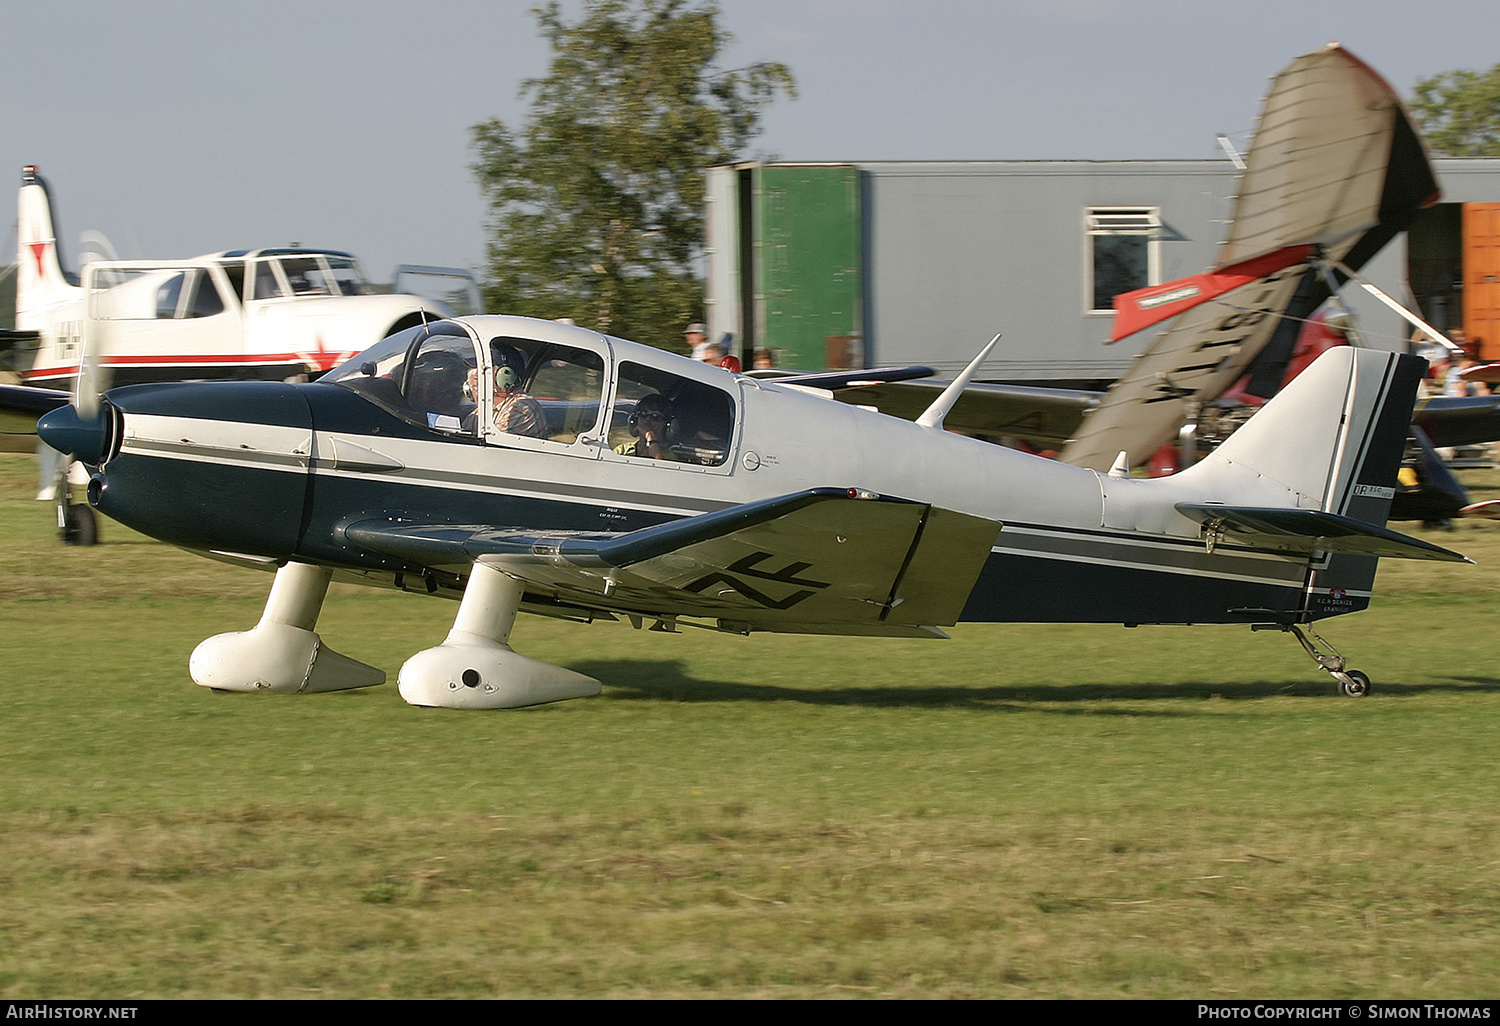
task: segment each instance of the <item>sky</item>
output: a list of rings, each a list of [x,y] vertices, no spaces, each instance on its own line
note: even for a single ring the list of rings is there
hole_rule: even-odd
[[[40,3],[4,0],[0,19],[7,55],[0,63],[0,168],[18,188],[22,165],[36,164],[51,186],[65,258],[75,260],[83,232],[101,232],[120,258],[175,259],[224,250],[299,243],[354,252],[374,280],[387,281],[400,262],[483,268],[487,210],[470,171],[469,127],[494,116],[517,128],[529,112],[521,82],[546,73],[550,56],[528,2],[505,0],[153,0]],[[1219,132],[1245,146],[1270,78],[1297,56],[1337,39],[1409,98],[1416,81],[1458,68],[1484,70],[1500,62],[1500,3],[1495,0],[926,0],[720,0],[721,25],[734,36],[721,67],[780,60],[796,77],[799,98],[771,105],[747,157],[802,161],[1216,158]],[[13,214],[1,246],[15,252]],[[582,0],[564,0],[564,12],[579,12]]]

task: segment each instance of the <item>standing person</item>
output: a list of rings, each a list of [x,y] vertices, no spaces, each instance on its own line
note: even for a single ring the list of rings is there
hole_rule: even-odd
[[[1480,365],[1472,351],[1467,351],[1452,360],[1447,372],[1444,394],[1451,397],[1469,397],[1486,396],[1492,393],[1488,385],[1477,380],[1470,381],[1464,378],[1464,373]]]

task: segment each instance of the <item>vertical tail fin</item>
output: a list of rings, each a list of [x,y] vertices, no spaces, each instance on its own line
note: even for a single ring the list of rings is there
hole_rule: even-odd
[[[1236,477],[1251,473],[1294,494],[1284,505],[1348,516],[1381,527],[1386,522],[1407,437],[1417,388],[1426,366],[1418,357],[1339,346],[1323,355],[1202,463],[1202,475]]]
[[[73,298],[78,280],[64,271],[58,244],[50,197],[46,184],[32,165],[22,170],[22,184],[18,198],[18,231],[16,319],[17,329],[40,330],[43,313],[64,300]]]
[[[1187,472],[1229,487],[1233,491],[1259,492],[1256,504],[1321,512],[1383,528],[1389,515],[1417,389],[1427,364],[1418,357],[1340,346],[1324,354],[1209,457]],[[1308,564],[1301,615],[1307,620],[1354,611],[1367,607],[1377,565],[1377,556],[1315,551]]]

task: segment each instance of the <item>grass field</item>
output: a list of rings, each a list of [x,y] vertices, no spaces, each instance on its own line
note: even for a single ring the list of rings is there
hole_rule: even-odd
[[[660,634],[521,618],[517,650],[602,678],[602,697],[513,713],[458,713],[406,707],[393,687],[307,697],[214,695],[188,681],[187,655],[201,638],[255,622],[271,578],[193,558],[105,522],[101,548],[65,549],[54,540],[49,507],[33,501],[34,463],[0,455],[0,754],[0,995],[8,998],[321,997],[866,997],[1462,998],[1500,994],[1500,789],[1494,756],[1500,719],[1500,524],[1464,524],[1451,533],[1414,532],[1479,559],[1478,567],[1386,561],[1372,610],[1326,623],[1322,633],[1376,681],[1371,698],[1343,699],[1289,637],[1239,629],[970,625],[949,642]],[[387,670],[444,636],[456,606],[436,599],[334,588],[319,627],[329,645]],[[1477,498],[1500,498],[1500,475],[1468,476]]]

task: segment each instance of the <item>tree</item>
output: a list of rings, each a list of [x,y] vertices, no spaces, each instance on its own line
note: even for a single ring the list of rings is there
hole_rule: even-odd
[[[695,268],[703,243],[704,169],[737,160],[759,128],[760,114],[780,90],[796,96],[791,73],[778,62],[720,71],[714,63],[731,38],[718,26],[718,9],[713,3],[691,6],[683,0],[586,0],[580,21],[565,23],[555,0],[533,11],[554,53],[547,77],[525,81],[521,93],[533,96],[530,118],[518,133],[494,118],[471,129],[478,160],[472,165],[491,210],[488,296],[491,310],[552,318],[569,317],[584,326],[681,350],[684,325],[702,317],[702,282]]]
[[[1447,156],[1500,156],[1500,63],[1488,71],[1454,70],[1417,82],[1412,110],[1434,153]]]

